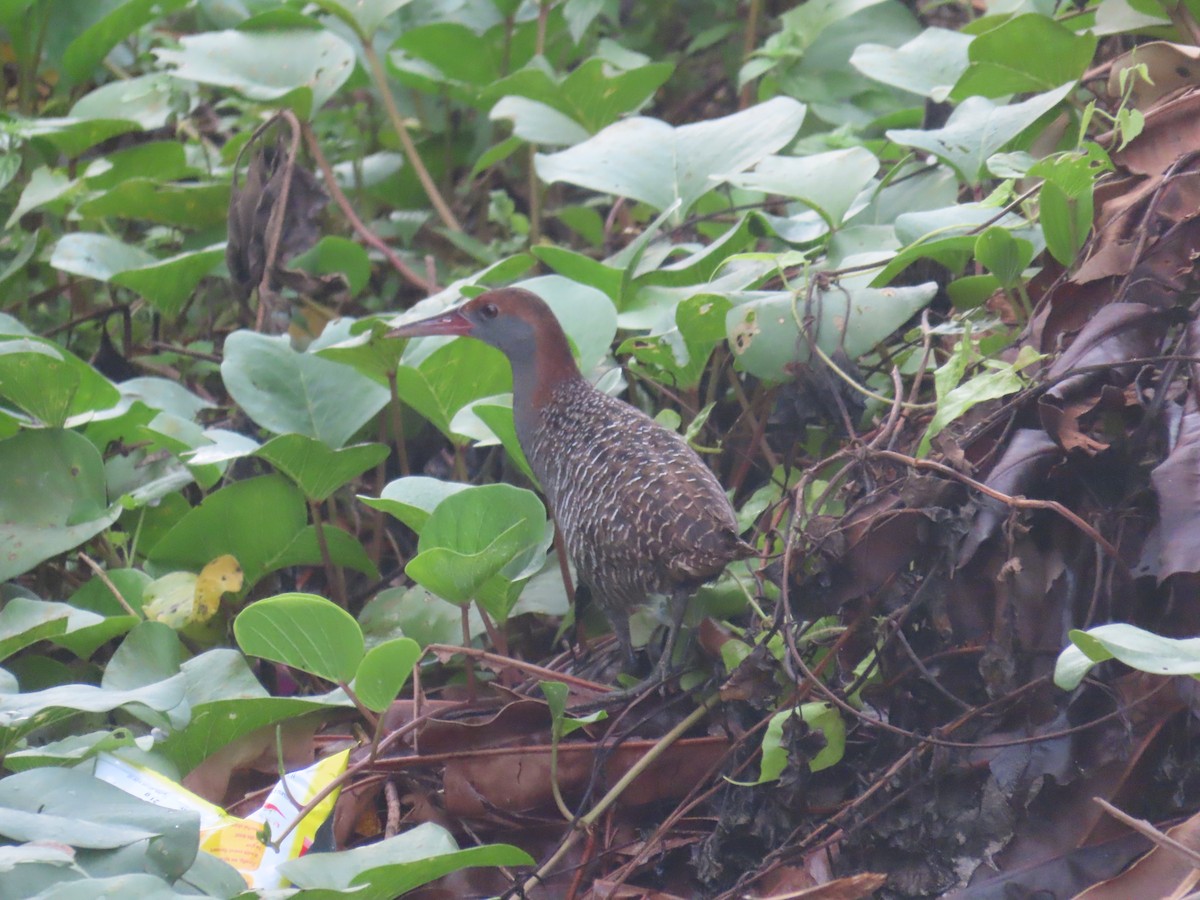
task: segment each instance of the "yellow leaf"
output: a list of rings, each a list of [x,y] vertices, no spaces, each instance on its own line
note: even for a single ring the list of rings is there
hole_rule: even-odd
[[[208,622],[218,611],[221,597],[224,593],[240,591],[244,581],[242,569],[234,556],[226,554],[215,559],[206,565],[196,580],[193,610],[190,621],[194,623]]]

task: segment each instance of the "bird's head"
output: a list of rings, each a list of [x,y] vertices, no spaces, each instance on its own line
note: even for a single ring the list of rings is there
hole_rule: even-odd
[[[525,359],[532,360],[538,353],[559,356],[565,353],[566,359],[571,360],[569,346],[557,318],[542,299],[528,290],[513,286],[486,292],[447,312],[400,326],[387,333],[386,337],[411,337],[439,335],[472,337],[498,348],[515,363]]]

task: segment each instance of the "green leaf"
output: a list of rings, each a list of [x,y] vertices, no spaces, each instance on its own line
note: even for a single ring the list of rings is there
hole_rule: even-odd
[[[522,550],[528,548],[518,524],[514,524],[493,539],[491,543],[476,552],[465,552],[445,547],[436,546],[420,552],[407,563],[404,573],[444,600],[461,605],[477,599],[486,584]]]
[[[54,428],[61,427],[71,419],[109,409],[119,401],[120,393],[111,383],[92,367],[51,341],[38,338],[20,338],[12,340],[0,340],[0,395],[45,425]]]
[[[972,41],[971,37],[957,32],[931,26],[898,48],[882,44],[866,43],[857,45],[850,59],[851,65],[873,80],[943,103],[968,65],[968,48]]]
[[[145,25],[185,6],[189,0],[124,0],[79,35],[67,46],[62,58],[62,73],[69,82],[80,83],[92,77],[97,67],[114,47]]]
[[[294,432],[323,442],[331,448],[340,448],[391,399],[387,388],[346,365],[311,354],[295,351],[286,336],[272,337],[247,331],[238,331],[227,337],[221,372],[230,395],[257,424],[276,434]]]
[[[210,228],[224,223],[227,219],[231,186],[227,183],[165,184],[157,179],[141,177],[129,179],[80,205],[78,211],[82,216],[100,218],[108,217],[141,220],[174,227],[194,229]]]
[[[135,122],[124,120],[61,118],[48,117],[37,119],[26,119],[14,118],[5,123],[5,132],[19,139],[45,139],[66,157],[77,157],[89,148],[118,135],[140,130]]]
[[[433,643],[457,644],[463,641],[462,616],[459,608],[436,597],[421,586],[385,589],[368,601],[359,617],[367,644],[371,645],[400,636],[409,636],[423,646]],[[471,608],[468,612],[468,625],[471,638],[487,632],[477,609]],[[558,614],[565,614],[565,607]]]
[[[297,484],[309,499],[320,502],[325,500],[337,489],[387,457],[389,449],[386,445],[377,443],[361,444],[334,450],[319,441],[300,434],[290,433],[277,436],[257,450],[254,455],[267,460]]]
[[[108,508],[103,463],[99,453],[93,445],[77,433],[57,430],[23,431],[0,443],[0,469],[4,474],[5,489],[0,492],[0,582],[9,580],[43,561],[80,545],[108,527],[120,513],[120,507]]]
[[[832,766],[841,761],[844,753],[846,731],[844,721],[839,710],[831,704],[823,703],[806,703],[801,706],[801,715],[809,726],[821,731],[826,739],[826,745],[809,763],[810,770],[816,772]]]
[[[97,649],[111,640],[127,633],[141,621],[139,617],[126,614],[103,617],[84,610],[71,608],[72,612],[68,619],[68,627],[63,633],[49,638],[53,643],[66,648],[81,659],[88,659]]]
[[[1074,646],[1067,647],[1060,654],[1056,663],[1054,681],[1061,689],[1073,690],[1096,663],[1114,658],[1137,670],[1165,676],[1180,675],[1200,676],[1200,638],[1177,639],[1164,637],[1124,623],[1104,625],[1084,631],[1071,629],[1069,636]]]
[[[973,355],[968,331],[954,353],[935,373],[935,384],[938,396],[937,407],[918,448],[918,455],[924,455],[928,450],[932,437],[977,404],[1015,393],[1026,386],[1020,375],[1020,370],[1041,358],[1031,346],[1024,347],[1013,362],[1007,365],[989,360],[988,370],[959,383]]]
[[[513,526],[520,526],[533,541],[540,541],[545,522],[545,509],[540,499],[533,492],[506,484],[499,483],[472,487],[451,494],[438,504],[420,532],[419,549],[424,550],[436,547],[449,547],[463,552],[472,553],[484,550],[499,536]]]
[[[26,693],[0,693],[0,751],[11,747],[14,741],[24,735],[81,713],[106,713],[122,707],[144,708],[163,713],[178,711],[186,714],[183,676],[175,676],[170,679],[129,690],[108,689],[87,684],[69,684]]]
[[[1047,180],[1039,193],[1039,221],[1042,226],[1047,248],[1055,259],[1065,267],[1070,268],[1076,261],[1078,254],[1086,242],[1092,226],[1093,214],[1093,196],[1090,184],[1085,192],[1072,196],[1055,182]]]
[[[388,58],[391,67],[405,83],[431,93],[444,93],[462,103],[477,107],[482,105],[480,91],[493,84],[505,73],[507,67],[524,63],[532,53],[531,32],[527,29],[517,28],[510,30],[504,39],[497,39],[500,28],[490,34],[459,21],[436,21],[405,30],[397,39]]]
[[[63,236],[55,247],[50,265],[62,271],[130,288],[143,296],[165,314],[173,315],[179,312],[202,278],[214,269],[224,259],[224,244],[219,244],[185,252],[160,260],[136,247],[102,234],[75,232]]]
[[[542,546],[546,529],[545,508],[534,493],[505,484],[493,484],[464,490],[448,496],[434,510],[421,530],[417,555],[406,565],[406,574],[445,600],[461,604],[477,598],[486,583],[504,570],[512,578],[518,578]]]
[[[507,120],[511,123],[514,135],[527,142],[547,146],[564,146],[584,142],[591,134],[572,118],[548,105],[525,97],[507,96],[498,101],[489,113],[489,118],[494,121]],[[489,165],[499,161],[495,157],[499,155],[498,151],[487,161]]]
[[[630,352],[640,366],[647,368],[660,380],[664,380],[678,388],[693,388],[699,384],[714,347],[726,337],[725,322],[732,305],[725,296],[705,293],[691,297],[675,306],[675,327],[646,337],[629,338],[621,346],[619,352]]]
[[[209,562],[224,554],[233,555],[242,566],[247,590],[265,575],[279,567],[292,545],[307,527],[307,509],[303,495],[280,475],[253,478],[230,484],[212,493],[175,524],[148,552],[148,557],[157,564],[166,567],[199,571]]]
[[[641,107],[670,76],[674,67],[669,63],[655,63],[622,70],[615,68],[609,60],[593,57],[582,62],[564,76],[560,76],[536,58],[523,68],[497,81],[487,92],[488,97],[503,98],[492,111],[491,118],[499,117],[500,105],[518,98],[533,102],[564,116],[582,131],[581,140],[618,120],[623,115]]]
[[[323,528],[330,559],[334,564],[354,569],[373,581],[379,579],[379,572],[356,537],[339,527],[325,523]],[[275,569],[293,566],[321,566],[324,561],[315,525],[310,525],[298,532],[292,542],[271,564]]]
[[[760,161],[752,171],[731,178],[730,183],[747,189],[798,199],[819,212],[830,225],[839,226],[860,194],[873,180],[879,168],[879,162],[873,154],[860,147],[800,157],[771,156]]]
[[[107,689],[132,690],[170,679],[180,672],[180,665],[187,652],[176,633],[168,626],[158,622],[144,621],[132,630],[114,653],[105,668],[102,684]]]
[[[73,766],[100,753],[136,746],[134,736],[128,729],[120,728],[113,731],[99,731],[69,736],[61,740],[52,741],[29,748],[8,753],[5,758],[5,767],[14,772],[49,766]]]
[[[589,724],[606,718],[605,710],[598,710],[584,717],[579,718],[566,716],[566,704],[569,692],[568,686],[562,682],[552,681],[540,681],[538,685],[545,697],[552,718],[554,738],[556,741]]]
[[[662,212],[680,200],[674,215],[678,222],[696,200],[725,180],[782,148],[794,137],[804,118],[805,106],[789,98],[778,97],[754,107],[726,117],[675,127],[654,118],[634,117],[614,123],[583,143],[551,155],[538,154],[535,161],[538,176],[547,183],[566,182],[599,192],[639,200]]]
[[[107,281],[120,272],[156,263],[155,257],[138,247],[127,245],[115,238],[100,234],[81,232],[73,232],[63,236],[56,245],[50,260],[52,267],[65,272],[101,281]]]
[[[504,447],[510,458],[535,486],[538,480],[531,468],[517,437],[512,410],[512,398],[511,393],[494,397],[486,397],[468,404],[456,413],[450,424],[451,431],[474,440],[476,446],[489,446],[498,442]]]
[[[817,291],[811,309],[799,311],[799,315],[812,319],[811,329],[816,343],[829,355],[841,350],[852,359],[864,354],[931,301],[938,287],[933,283],[901,287],[877,288],[868,287],[871,275],[845,277],[831,291]],[[778,292],[733,307],[727,314],[726,325],[730,345],[740,366],[752,374],[771,381],[783,381],[790,377],[790,366],[808,361],[810,354],[809,341],[800,334],[793,304],[799,302],[791,292]]]
[[[169,181],[183,177],[191,173],[182,144],[165,140],[145,143],[111,153],[90,165],[84,173],[84,180],[91,189],[106,190],[130,178],[143,177],[156,178],[162,181]]]
[[[194,292],[199,282],[223,261],[225,249],[223,243],[198,250],[183,252],[167,258],[149,263],[137,268],[124,270],[113,275],[110,282],[134,290],[148,301],[160,312],[168,316],[177,315]]]
[[[146,129],[163,128],[174,113],[173,101],[181,92],[179,82],[164,73],[153,73],[128,79],[118,79],[94,89],[83,95],[70,110],[71,118],[81,120],[96,119],[128,120]],[[159,153],[167,145],[177,148],[181,161],[183,156],[183,145],[172,142],[161,141],[119,152],[152,148]],[[135,171],[136,176],[156,175],[169,178],[181,173],[154,172],[145,168]],[[96,187],[111,187],[111,184],[99,183]]]
[[[447,497],[469,488],[468,484],[445,481],[425,476],[407,476],[388,483],[378,499],[358,495],[361,501],[372,508],[385,511],[402,522],[415,532],[420,533],[434,509]]]
[[[603,263],[570,249],[547,244],[535,246],[531,251],[534,255],[557,273],[577,283],[590,286],[599,290],[615,303],[621,296],[623,277],[621,269]]]
[[[928,152],[946,161],[972,186],[978,185],[986,173],[986,164],[989,157],[1006,146],[1064,99],[1075,86],[1072,82],[1051,91],[1036,95],[1020,103],[1000,107],[985,97],[969,97],[955,110],[943,128],[926,131],[901,129],[887,131],[888,138],[896,143]]]
[[[352,28],[363,41],[370,40],[383,22],[394,13],[413,0],[316,0],[318,6],[336,16]]]
[[[25,647],[63,632],[67,629],[69,609],[65,604],[47,603],[18,596],[10,599],[0,611],[0,662]]]
[[[379,644],[366,653],[358,667],[353,687],[359,699],[367,708],[379,713],[385,712],[398,695],[408,679],[422,652],[419,644],[410,638],[402,637]]]
[[[501,393],[511,390],[511,369],[507,360],[499,350],[472,339],[423,338],[418,341],[410,341],[396,373],[397,392],[401,400],[414,408],[444,434],[451,436],[450,421],[461,408],[476,399]]]
[[[995,98],[1023,92],[1047,91],[1080,78],[1092,62],[1098,39],[1093,33],[1077,33],[1046,15],[1030,13],[1007,19],[998,26],[975,37],[968,47],[969,66],[955,86],[951,96],[958,101],[973,95]]]
[[[243,653],[285,664],[333,682],[350,683],[363,657],[364,647],[362,632],[354,618],[331,601],[315,595],[302,593],[285,593],[257,601],[242,611],[234,621],[234,634]]]
[[[120,616],[126,614],[125,608],[113,594],[112,588],[115,588],[130,607],[136,610],[141,606],[144,587],[152,580],[147,574],[137,569],[107,569],[104,580],[94,575],[69,597],[69,603],[76,608],[92,611],[107,617]]]
[[[16,225],[26,213],[39,209],[44,209],[50,213],[60,214],[64,211],[77,183],[61,171],[53,170],[43,166],[33,171],[5,225],[10,230]]]
[[[186,725],[175,729],[156,745],[182,772],[190,771],[221,748],[257,730],[281,721],[319,712],[344,710],[352,704],[340,690],[321,697],[271,697],[251,671],[244,656],[236,650],[218,648],[182,663],[181,670],[192,715]]]
[[[788,764],[788,749],[783,742],[783,729],[785,721],[798,714],[810,727],[822,732],[826,740],[826,746],[807,763],[812,773],[830,767],[839,762],[844,754],[845,740],[845,725],[839,711],[831,705],[823,702],[804,703],[799,708],[783,710],[772,717],[762,742],[762,759],[759,778],[755,784],[777,780]]]
[[[529,866],[535,863],[525,851],[503,844],[479,846],[460,851],[450,833],[434,823],[423,823],[397,836],[372,844],[334,854],[313,854],[283,863],[279,870],[301,889],[321,889],[341,891],[357,888],[350,896],[367,900],[389,900],[450,873],[477,866]]]
[[[199,818],[194,812],[167,808],[148,802],[81,770],[54,768],[17,773],[0,781],[0,832],[17,841],[49,841],[84,848],[114,848],[138,844],[124,860],[139,874],[148,872],[173,880],[183,875],[194,863],[199,847]]]
[[[172,67],[171,71],[176,77],[201,83],[232,88],[252,100],[292,107],[301,118],[307,118],[333,96],[352,73],[355,63],[354,49],[332,32],[308,30],[246,32],[230,30],[183,36],[177,49],[157,48],[153,51],[161,62]]]
[[[1007,288],[1015,287],[1021,281],[1022,275],[1032,260],[1034,253],[1033,247],[1030,242],[1014,237],[1007,229],[994,224],[977,237],[975,245],[975,254],[980,263],[999,280],[1002,287]]]
[[[371,264],[367,252],[362,246],[348,239],[331,235],[324,236],[311,248],[304,253],[290,258],[288,267],[319,275],[340,273],[345,276],[351,298],[365,289],[370,276]]]
[[[902,271],[919,259],[932,259],[954,272],[960,272],[975,252],[978,232],[994,224],[1035,245],[1040,239],[1040,232],[1020,216],[1005,214],[997,222],[995,209],[980,203],[965,203],[947,207],[902,213],[895,218],[895,236],[906,245],[874,278],[872,286],[887,285]]]

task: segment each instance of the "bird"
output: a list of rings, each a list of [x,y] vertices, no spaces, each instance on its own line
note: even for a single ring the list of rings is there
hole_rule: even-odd
[[[513,379],[513,412],[516,436],[539,483],[576,571],[577,579],[608,619],[623,654],[627,671],[635,671],[636,659],[630,636],[629,615],[656,594],[668,597],[669,628],[657,669],[665,677],[689,599],[701,585],[718,577],[731,562],[751,556],[757,551],[740,537],[734,511],[721,484],[686,441],[633,406],[595,388],[580,372],[560,323],[546,302],[528,289],[507,287],[487,291],[448,311],[389,330],[388,338],[446,335],[468,336],[500,349],[510,361]]]

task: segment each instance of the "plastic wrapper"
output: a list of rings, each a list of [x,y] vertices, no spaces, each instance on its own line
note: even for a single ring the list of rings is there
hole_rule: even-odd
[[[284,838],[278,849],[267,844],[289,827],[306,804],[346,770],[348,750],[327,757],[306,768],[286,775],[287,790],[281,781],[273,787],[262,806],[244,818],[233,816],[154,770],[130,763],[108,754],[97,757],[94,773],[96,777],[150,803],[173,809],[195,811],[200,817],[201,849],[227,862],[241,873],[250,888],[280,888],[288,885],[277,869],[283,862],[300,857],[309,850],[319,829],[329,817],[339,792],[337,788],[322,799]]]

